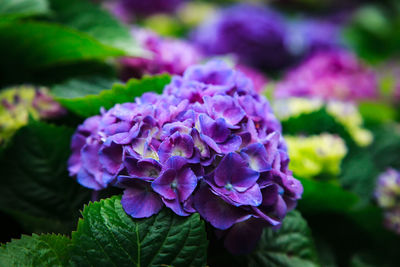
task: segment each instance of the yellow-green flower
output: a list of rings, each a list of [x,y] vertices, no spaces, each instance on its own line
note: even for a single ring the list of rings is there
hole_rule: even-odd
[[[307,178],[311,178],[323,174],[334,176],[340,174],[340,166],[341,162],[347,153],[347,148],[344,142],[340,137],[333,135],[324,133],[324,134],[306,137],[298,136],[284,136],[288,146],[289,156],[291,160],[289,166],[290,168],[296,176]]]
[[[10,138],[17,130],[27,124],[29,116],[35,119],[41,119],[54,118],[62,115],[65,111],[61,106],[50,97],[46,88],[37,88],[30,86],[22,86],[18,87],[6,89],[0,92],[0,145]]]

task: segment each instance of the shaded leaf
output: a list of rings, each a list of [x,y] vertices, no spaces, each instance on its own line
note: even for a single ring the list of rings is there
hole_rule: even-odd
[[[51,89],[53,95],[59,98],[64,98],[71,99],[76,98],[83,97],[87,95],[94,95],[98,94],[102,91],[107,89],[112,88],[113,84],[118,82],[118,80],[111,78],[107,78],[100,76],[87,76],[89,77],[74,78],[70,79],[59,84],[54,85]]]
[[[0,209],[12,215],[26,226],[34,228],[29,230],[35,230],[40,232],[48,230],[53,231],[70,231],[74,221],[77,219],[79,210],[89,197],[89,192],[68,176],[66,163],[70,153],[69,146],[73,130],[65,127],[58,127],[39,122],[31,122],[28,126],[21,128],[14,137],[10,145],[2,154],[0,161],[0,172],[2,173],[0,181]],[[58,224],[61,228],[54,229]]]
[[[102,9],[100,5],[92,3],[86,0],[50,0],[51,9],[54,11],[54,18],[57,22],[80,31],[86,33],[102,43],[122,50],[131,55],[138,55],[143,52],[134,40],[127,27],[123,26],[118,20],[105,10]]]
[[[0,3],[0,20],[7,19],[11,19],[36,15],[41,15],[49,12],[48,0],[2,0]]]
[[[249,255],[249,266],[274,266],[279,267],[283,266],[287,267],[308,266],[319,266],[315,246],[309,229],[307,223],[297,211],[291,211],[283,221],[281,228],[278,230],[274,230],[270,228],[266,228],[264,231],[256,251]]]
[[[66,266],[69,258],[69,249],[70,239],[64,236],[51,234],[39,235],[34,234],[31,236],[27,236],[23,235],[20,240],[15,240],[0,247],[0,266]]]
[[[102,91],[96,95],[88,95],[81,97],[76,97],[72,98],[70,97],[81,93],[72,93],[72,87],[69,94],[68,92],[68,97],[56,97],[56,100],[69,110],[84,117],[88,117],[94,115],[99,114],[101,106],[108,109],[119,103],[130,102],[134,102],[135,98],[146,92],[150,92],[161,93],[164,88],[170,81],[170,76],[166,75],[158,75],[141,78],[141,80],[133,79],[129,80],[126,84],[115,84],[111,89]],[[80,92],[83,87],[75,87],[74,91]]]

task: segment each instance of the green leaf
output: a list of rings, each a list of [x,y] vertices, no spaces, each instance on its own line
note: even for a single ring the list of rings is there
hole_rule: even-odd
[[[130,102],[134,102],[135,98],[146,92],[150,92],[161,93],[166,85],[170,82],[170,76],[166,75],[158,75],[141,78],[141,80],[133,79],[129,80],[126,84],[116,84],[109,90],[104,90],[99,93],[101,94],[93,95],[88,95],[81,97],[70,98],[70,96],[77,95],[77,93],[69,93],[68,98],[66,97],[61,98],[56,96],[56,100],[69,110],[81,116],[86,117],[98,114],[101,107],[108,109],[119,103]],[[77,87],[74,91],[80,91],[82,87]]]
[[[103,60],[109,57],[122,56],[123,52],[117,49],[101,44],[100,42],[88,35],[66,27],[53,24],[33,22],[17,22],[10,24],[8,23],[0,25],[0,51],[2,59],[1,66],[14,67],[23,67],[38,68],[56,64],[62,64],[85,60]]]
[[[381,244],[386,244],[390,242],[394,242],[395,237],[382,227],[383,218],[381,210],[375,205],[368,204],[360,199],[360,197],[353,193],[345,190],[338,185],[326,182],[305,179],[296,177],[302,183],[304,190],[302,197],[298,204],[298,209],[305,215],[320,216],[323,214],[332,214],[343,215],[344,217],[349,219],[357,225],[357,229]]]
[[[379,174],[390,167],[395,168],[400,168],[400,126],[395,124],[386,124],[382,125],[377,125],[371,129],[374,134],[374,141],[369,147],[363,148],[355,148],[351,150],[342,163],[342,173],[339,178],[343,187],[357,194],[364,202],[368,202],[371,200],[376,180]]]
[[[73,130],[65,127],[59,127],[39,122],[31,122],[28,126],[21,128],[14,137],[9,147],[5,150],[0,159],[0,170],[1,174],[0,185],[0,209],[9,213],[24,224],[32,231],[55,231],[58,223],[61,227],[59,231],[68,232],[79,215],[79,210],[89,197],[89,192],[68,176],[66,164],[70,153],[69,145]],[[35,219],[39,221],[34,224]]]
[[[319,266],[315,246],[309,229],[307,223],[297,211],[291,211],[283,221],[282,227],[277,231],[267,227],[264,231],[256,251],[249,255],[249,266],[261,266],[282,267],[280,266],[293,267],[301,266],[308,267]]]
[[[0,247],[0,266],[66,266],[69,258],[69,249],[70,239],[64,236],[51,234],[39,235],[34,234],[31,236],[27,236],[23,235],[20,240],[14,240],[11,242]]]
[[[322,108],[317,111],[300,115],[295,117],[291,117],[286,120],[282,121],[283,133],[289,135],[296,135],[300,134],[313,135],[321,134],[326,132],[339,135],[345,140],[347,144],[355,144],[350,135],[343,125],[338,122],[333,116],[329,114],[325,108]]]
[[[134,40],[127,27],[123,26],[119,21],[106,11],[101,8],[100,5],[92,3],[86,0],[50,0],[51,9],[55,12],[54,17],[55,21],[56,21],[67,26],[86,33],[106,45],[121,49],[130,55],[139,55],[143,52]]]
[[[370,101],[372,102],[363,102],[359,104],[359,110],[363,118],[366,122],[367,123],[387,123],[395,121],[396,114],[396,110],[392,107],[385,103],[374,102]]]
[[[47,0],[2,0],[0,3],[0,20],[8,19],[12,19],[22,17],[26,17],[36,15],[42,15],[48,13],[49,9]]]
[[[57,97],[60,98],[72,99],[75,98],[83,97],[87,95],[94,95],[98,94],[102,91],[111,88],[113,84],[118,82],[118,80],[111,78],[107,78],[100,76],[86,76],[88,77],[74,78],[70,79],[59,84],[54,85],[51,89],[52,94]]]
[[[83,219],[79,221],[77,231],[72,233],[73,246],[72,263],[77,266],[160,266],[164,265],[179,266],[205,266],[206,260],[207,239],[204,224],[197,213],[187,217],[179,217],[166,208],[156,215],[146,219],[133,219],[125,213],[120,203],[121,197],[117,196],[98,202],[89,204],[83,211]]]

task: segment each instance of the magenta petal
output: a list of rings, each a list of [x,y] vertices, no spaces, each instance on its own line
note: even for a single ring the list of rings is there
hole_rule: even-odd
[[[147,182],[137,182],[133,185],[132,183],[131,187],[125,189],[121,201],[121,203],[125,211],[134,218],[144,218],[149,217],[159,212],[163,208],[163,203],[158,195],[154,192],[145,184]]]
[[[194,202],[195,207],[202,217],[212,225],[218,229],[224,230],[229,228],[236,223],[242,221],[246,220],[251,217],[248,212],[243,209],[230,205],[214,194],[210,190],[207,185],[203,185],[195,195]]]

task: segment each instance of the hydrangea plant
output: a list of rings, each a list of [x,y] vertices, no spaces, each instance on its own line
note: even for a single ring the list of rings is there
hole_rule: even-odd
[[[398,234],[400,234],[400,174],[397,170],[393,169],[389,169],[381,174],[378,179],[375,191],[375,197],[377,202],[380,207],[384,209],[384,223],[387,228],[392,230]]]
[[[53,119],[61,116],[65,114],[65,111],[60,104],[53,100],[49,94],[48,89],[43,87],[23,86],[18,86],[20,87],[9,88],[0,92],[0,145],[8,139],[20,128],[28,123],[29,115],[35,119]]]
[[[290,71],[283,80],[277,86],[275,93],[276,98],[297,97],[315,97],[327,100],[332,100],[357,101],[377,98],[378,94],[377,87],[377,80],[374,72],[359,61],[355,55],[345,50],[337,50],[332,50],[315,53],[297,67]]]
[[[307,137],[301,136],[284,136],[288,146],[289,154],[291,161],[289,165],[294,174],[304,178],[312,178],[321,175],[327,175],[331,177],[337,176],[340,172],[340,165],[347,152],[347,148],[344,142],[340,137],[330,134],[325,133],[325,134],[311,136]]]
[[[102,110],[100,115],[88,118],[77,130],[72,139],[71,147],[73,151],[69,161],[69,171],[82,185],[95,190],[100,190],[110,186],[123,187],[124,191],[121,202],[126,212],[135,218],[145,218],[157,213],[165,206],[174,211],[177,215],[184,216],[197,212],[216,229],[224,230],[226,248],[233,252],[241,252],[251,250],[260,236],[264,225],[278,227],[288,211],[292,210],[301,196],[303,189],[299,181],[294,178],[288,168],[289,160],[279,121],[275,118],[267,100],[255,92],[251,81],[241,73],[230,68],[221,61],[212,61],[206,64],[191,67],[181,76],[177,76],[166,86],[162,95],[147,93],[132,103],[119,104],[107,111]],[[252,234],[238,231],[243,223],[253,224],[256,229]],[[234,242],[234,240],[245,240],[249,242]]]

